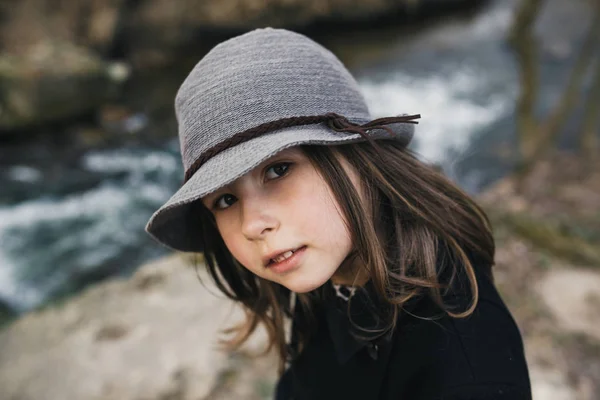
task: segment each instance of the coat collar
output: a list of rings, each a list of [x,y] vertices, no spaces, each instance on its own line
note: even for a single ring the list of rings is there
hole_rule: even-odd
[[[282,377],[277,390],[278,398],[298,398],[315,400],[330,399],[334,387],[337,398],[377,398],[391,354],[391,337],[378,335],[371,332],[356,328],[354,324],[370,330],[384,324],[372,316],[377,315],[377,305],[381,303],[375,299],[373,288],[369,285],[357,290],[351,301],[347,303],[335,295],[334,287],[329,284],[324,287],[324,297],[318,314],[319,326],[307,347],[295,358],[290,367]],[[300,307],[298,316],[301,320],[302,311]],[[370,351],[360,352],[365,348]]]
[[[393,332],[384,333],[386,325],[384,318],[391,306],[379,298],[372,282],[368,281],[363,287],[358,287],[349,302],[336,296],[333,285],[329,285],[325,305],[325,319],[333,342],[337,360],[341,364],[345,364],[359,351],[367,347],[372,358],[378,358],[377,351],[380,345],[389,343]],[[471,295],[467,276],[461,271],[453,284],[453,290],[442,296],[445,302],[449,305],[457,303],[463,304],[465,298],[470,299]],[[431,301],[427,301],[427,296],[416,296],[403,305],[396,320],[396,330],[400,329],[408,316],[417,311],[421,305],[427,307],[425,303],[432,307],[428,312],[427,317],[435,317],[432,313],[436,308]],[[486,271],[479,271],[479,267],[475,269],[478,281],[482,280],[484,274],[490,270],[484,265],[478,266]],[[438,317],[445,314],[442,310],[438,310]],[[484,297],[480,292],[480,297]]]
[[[371,280],[365,286],[356,288],[354,295],[347,301],[336,296],[332,285],[325,307],[325,316],[327,324],[334,346],[337,359],[340,364],[344,364],[360,350],[367,347],[372,358],[376,358],[379,345],[390,340],[391,332],[385,332],[384,313],[390,310],[390,306],[379,300]]]

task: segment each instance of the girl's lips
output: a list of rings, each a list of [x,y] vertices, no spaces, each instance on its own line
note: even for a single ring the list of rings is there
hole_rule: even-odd
[[[278,262],[272,262],[265,267],[276,273],[284,273],[296,268],[300,263],[304,257],[305,252],[306,250],[306,246],[303,246],[295,251],[290,257],[282,261]]]

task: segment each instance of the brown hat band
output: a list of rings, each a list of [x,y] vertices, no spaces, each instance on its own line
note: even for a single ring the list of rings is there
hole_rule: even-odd
[[[326,113],[328,114],[313,116],[304,116],[284,118],[264,123],[250,129],[240,132],[208,149],[203,153],[197,159],[185,172],[184,179],[184,183],[188,181],[199,168],[208,160],[223,151],[229,148],[257,137],[269,132],[288,127],[315,124],[323,122],[327,123],[331,129],[338,132],[357,133],[367,140],[372,141],[367,132],[372,129],[383,129],[387,131],[391,137],[395,136],[394,130],[385,125],[397,123],[406,123],[419,124],[415,120],[421,118],[420,114],[379,118],[363,124],[356,124],[351,122],[345,117],[335,113]]]

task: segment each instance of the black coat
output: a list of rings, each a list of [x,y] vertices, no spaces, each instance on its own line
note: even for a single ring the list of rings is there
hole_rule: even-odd
[[[350,333],[353,328],[347,316],[347,307],[340,306],[341,299],[335,296],[323,306],[317,331],[304,350],[292,363],[278,383],[275,396],[276,400],[338,400],[434,400],[531,400],[530,384],[521,335],[512,317],[487,274],[478,272],[479,301],[472,315],[462,319],[456,319],[443,314],[428,296],[416,300],[398,318],[396,328],[391,335],[374,340],[358,339]],[[378,326],[373,319],[372,307],[381,307],[374,299],[372,288],[367,284],[364,289],[357,291],[350,304],[352,320],[362,326]],[[470,293],[444,299],[462,309],[468,304]],[[442,316],[434,320],[426,320],[418,317]]]

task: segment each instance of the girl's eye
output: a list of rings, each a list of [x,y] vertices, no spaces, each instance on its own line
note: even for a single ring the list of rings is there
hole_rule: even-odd
[[[225,209],[232,205],[236,202],[237,199],[233,195],[229,194],[227,194],[220,196],[215,202],[214,207],[217,209]]]
[[[267,180],[271,180],[280,178],[287,174],[290,167],[292,163],[286,162],[282,162],[273,165],[267,168],[265,172],[265,177]],[[216,199],[214,203],[214,209],[218,210],[222,210],[227,208],[234,204],[238,199],[234,195],[230,194],[224,194]]]
[[[279,178],[283,176],[287,173],[291,163],[285,163],[279,163],[267,168],[265,175],[266,178],[270,180],[271,179],[275,179]]]

